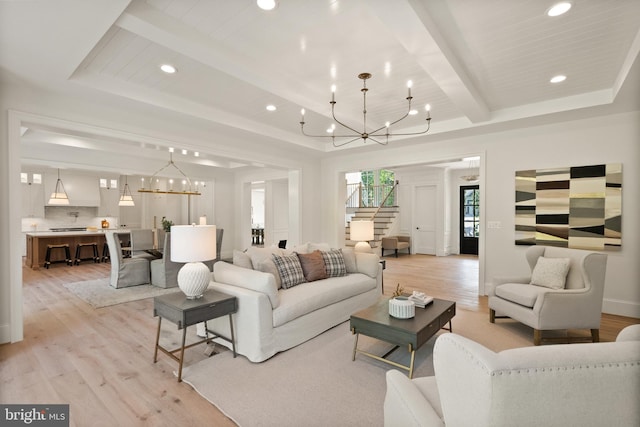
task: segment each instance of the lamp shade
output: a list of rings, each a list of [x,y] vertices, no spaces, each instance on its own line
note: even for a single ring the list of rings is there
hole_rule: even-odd
[[[369,241],[374,239],[374,221],[352,221],[350,224],[350,240],[355,241]]]
[[[171,227],[171,261],[187,263],[190,262],[198,262],[212,260],[216,258],[216,225],[181,225]]]

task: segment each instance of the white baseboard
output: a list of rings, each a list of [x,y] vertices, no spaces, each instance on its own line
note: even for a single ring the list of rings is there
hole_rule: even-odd
[[[10,325],[8,324],[2,324],[4,325],[0,325],[0,344],[9,343],[11,342],[11,336]]]
[[[603,304],[603,313],[618,315],[628,317],[636,318],[640,318],[640,304],[621,300],[608,299],[604,299]]]

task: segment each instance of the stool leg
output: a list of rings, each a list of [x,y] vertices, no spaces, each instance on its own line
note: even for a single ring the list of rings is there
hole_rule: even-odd
[[[52,248],[48,247],[46,253],[44,267],[47,269],[49,269],[50,263],[51,249]]]
[[[94,261],[95,263],[99,263],[100,262],[100,258],[98,253],[97,244],[94,244],[93,247]]]
[[[67,244],[67,246],[65,246],[65,254],[66,258],[65,261],[67,265],[72,266],[73,264],[70,253],[70,248]]]

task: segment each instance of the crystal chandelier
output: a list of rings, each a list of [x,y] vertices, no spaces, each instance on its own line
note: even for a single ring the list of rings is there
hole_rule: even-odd
[[[361,91],[363,95],[363,117],[362,132],[359,131],[337,119],[335,115],[335,85],[332,86],[331,113],[334,121],[344,128],[344,132],[335,133],[335,123],[327,131],[332,135],[313,135],[305,133],[304,129],[305,121],[304,117],[305,113],[304,109],[301,110],[301,131],[303,135],[316,138],[331,138],[334,147],[339,147],[361,139],[366,143],[369,139],[381,145],[387,145],[389,141],[389,137],[398,136],[405,136],[426,134],[430,128],[430,104],[425,105],[426,115],[427,127],[424,131],[408,133],[391,133],[390,128],[394,125],[403,120],[412,113],[411,102],[413,98],[411,95],[411,81],[408,82],[407,108],[407,112],[401,117],[394,121],[385,123],[385,125],[377,129],[369,131],[367,129],[367,101],[366,97],[368,90],[365,82],[373,76],[369,73],[362,73],[357,76],[363,81],[363,87]],[[336,138],[345,138],[348,140],[336,143]]]

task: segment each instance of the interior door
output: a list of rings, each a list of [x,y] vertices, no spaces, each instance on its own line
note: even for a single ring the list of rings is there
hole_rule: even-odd
[[[413,217],[414,229],[412,235],[412,249],[413,253],[421,254],[436,255],[436,225],[437,187],[434,185],[415,186],[414,199],[414,210]]]
[[[460,186],[460,254],[467,254],[478,255],[479,225],[479,214],[480,210],[479,199],[479,185],[471,186]]]

